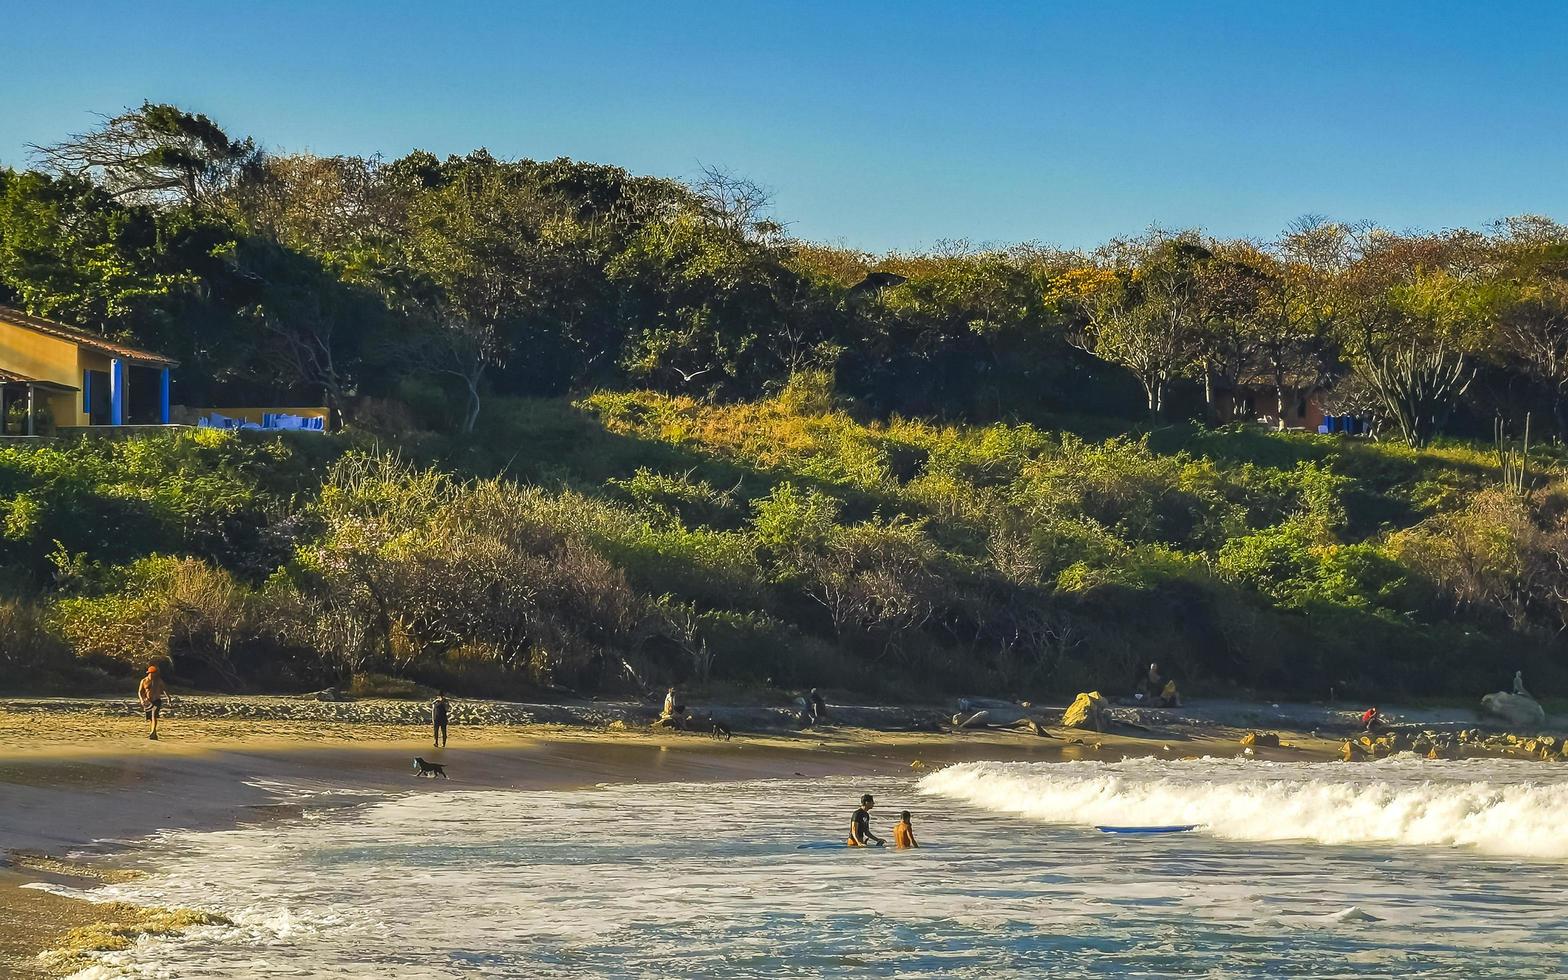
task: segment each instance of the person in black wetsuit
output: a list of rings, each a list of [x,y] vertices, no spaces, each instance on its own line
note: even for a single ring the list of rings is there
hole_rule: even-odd
[[[438,692],[438,696],[433,703],[433,742],[436,747],[444,747],[447,740],[449,706],[443,692]]]
[[[871,794],[867,794],[862,797],[860,806],[852,816],[850,837],[847,842],[850,847],[884,846],[885,842],[880,838],[871,833],[869,823],[870,810],[874,807],[874,799]]]

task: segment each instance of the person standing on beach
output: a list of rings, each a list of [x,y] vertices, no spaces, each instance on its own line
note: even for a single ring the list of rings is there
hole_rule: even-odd
[[[870,811],[875,805],[873,795],[865,794],[861,799],[861,803],[852,816],[851,831],[847,844],[851,847],[864,847],[874,845],[880,847],[885,845],[885,841],[873,834],[870,829],[869,821]]]
[[[149,739],[158,740],[158,729],[162,707],[169,696],[165,685],[158,673],[158,667],[150,665],[138,688],[138,699],[146,719],[150,722]]]
[[[825,717],[826,705],[817,688],[812,688],[808,697],[808,706],[810,711],[812,724],[820,724]]]
[[[435,747],[444,747],[447,740],[449,706],[443,691],[438,691],[438,695],[433,704],[433,741]]]

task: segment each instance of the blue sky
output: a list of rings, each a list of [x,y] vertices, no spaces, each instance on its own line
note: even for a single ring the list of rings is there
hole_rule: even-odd
[[[941,239],[1085,246],[1156,223],[1225,235],[1270,236],[1302,212],[1373,219],[1397,229],[1472,226],[1524,211],[1568,219],[1568,3],[1324,2],[885,3],[442,3],[436,2],[80,3],[6,4],[6,64],[0,78],[0,164],[25,165],[28,143],[47,143],[94,124],[93,115],[152,99],[192,107],[276,150],[397,155],[419,147],[443,154],[485,146],[500,157],[571,157],[619,164],[637,172],[683,177],[715,164],[750,176],[774,191],[779,213],[801,237],[876,250],[926,247]]]

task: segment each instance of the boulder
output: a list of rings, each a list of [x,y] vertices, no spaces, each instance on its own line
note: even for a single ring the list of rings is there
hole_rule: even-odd
[[[1509,724],[1523,727],[1540,726],[1545,723],[1545,713],[1541,705],[1532,698],[1505,692],[1497,692],[1484,696],[1481,700],[1483,713],[1502,720]]]
[[[1105,729],[1107,701],[1098,691],[1079,694],[1065,712],[1062,721],[1063,727],[1101,731]]]
[[[1276,733],[1253,731],[1242,737],[1240,744],[1247,747],[1269,747],[1278,748],[1280,744],[1279,737]]]

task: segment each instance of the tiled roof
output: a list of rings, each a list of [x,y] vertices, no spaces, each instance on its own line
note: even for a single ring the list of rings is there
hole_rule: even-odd
[[[113,358],[120,358],[158,367],[174,367],[178,362],[168,357],[115,342],[101,336],[56,322],[33,316],[7,306],[0,305],[0,320],[18,326],[75,343]]]

